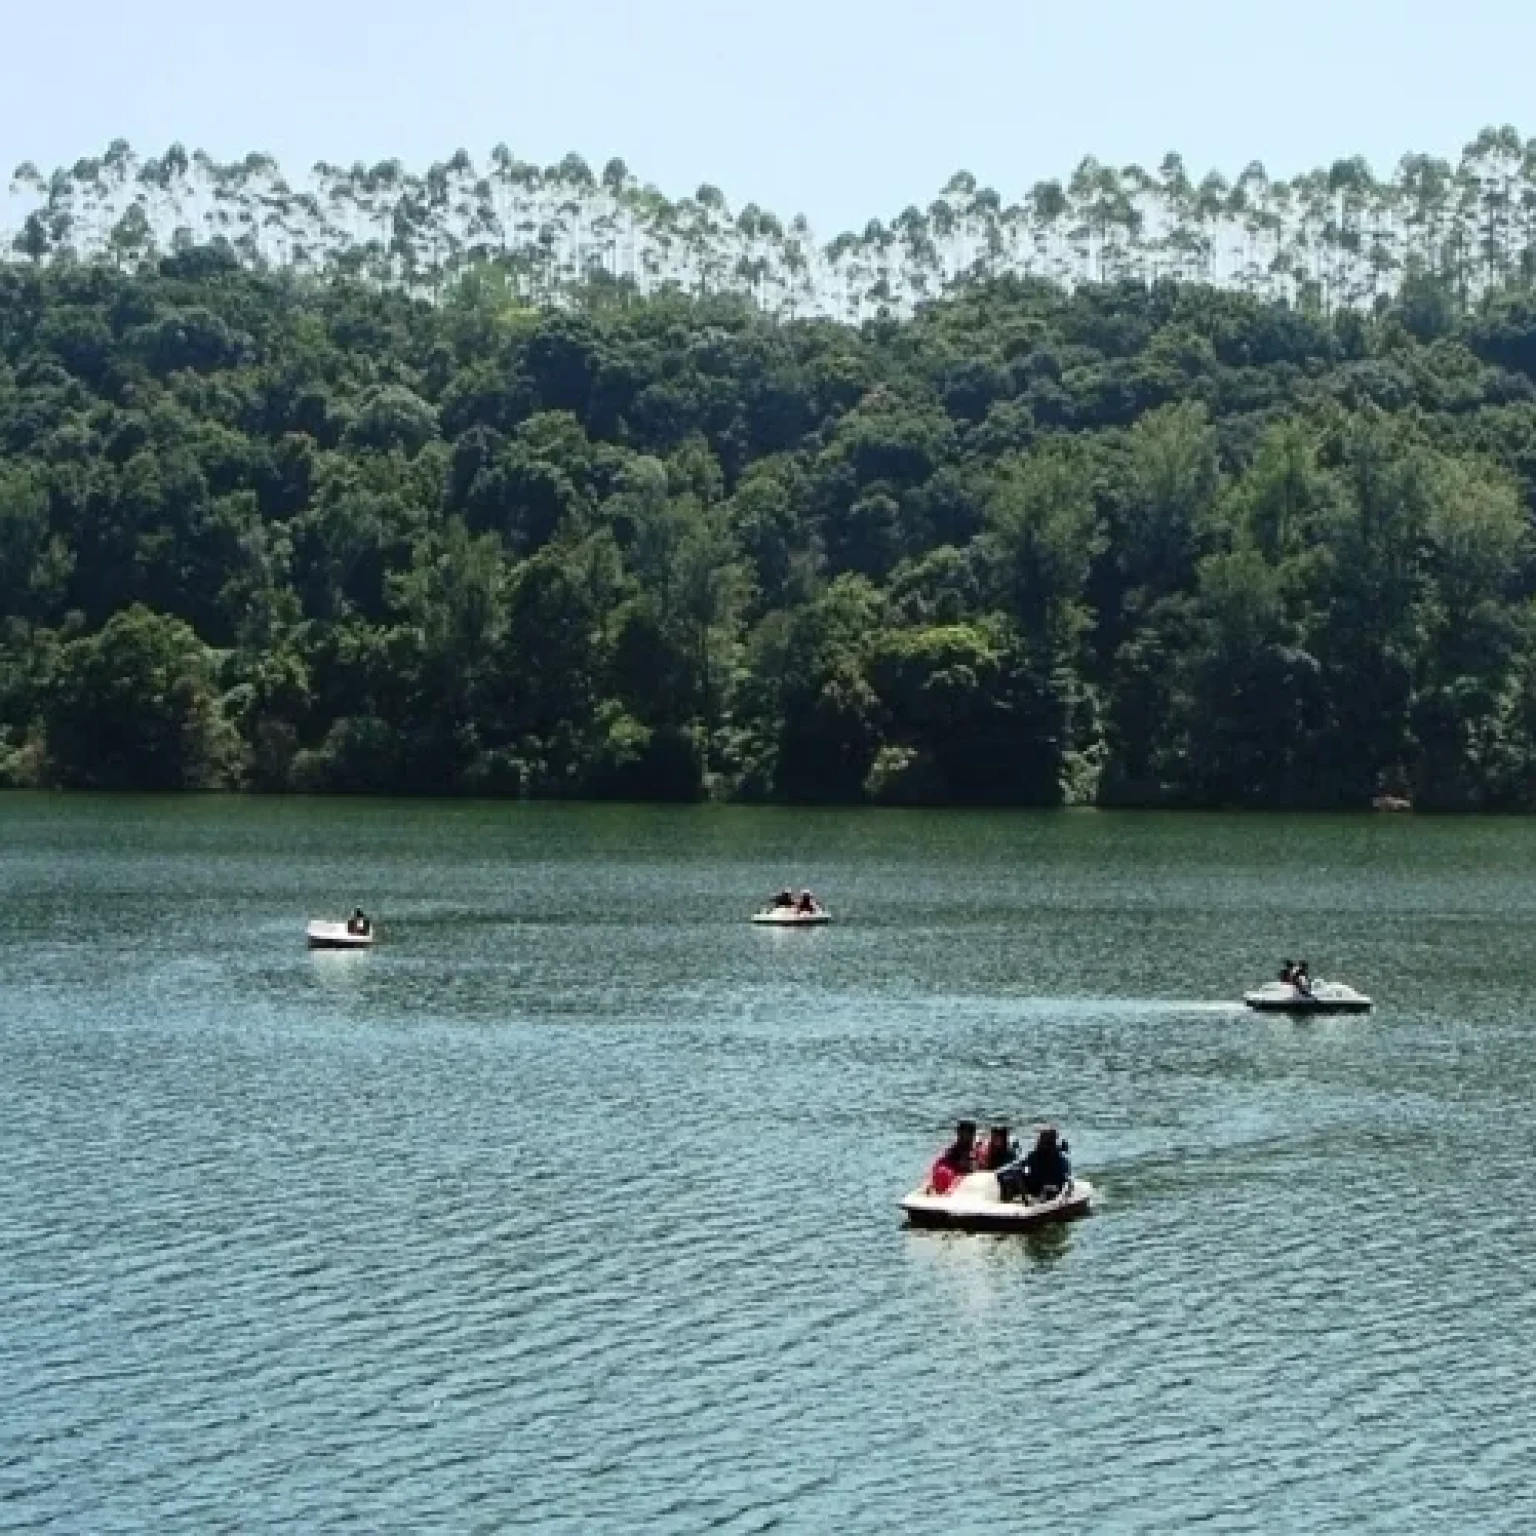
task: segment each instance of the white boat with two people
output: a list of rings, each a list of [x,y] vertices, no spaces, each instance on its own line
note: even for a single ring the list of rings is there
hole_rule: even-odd
[[[1356,1014],[1368,1012],[1373,1008],[1373,999],[1345,984],[1317,980],[1304,989],[1292,983],[1272,982],[1245,994],[1244,1001],[1248,1008],[1257,1012],[1280,1012],[1292,1014]]]
[[[802,890],[797,897],[786,887],[768,904],[752,915],[753,924],[781,927],[811,927],[825,925],[831,921],[831,914],[814,896],[809,890]]]

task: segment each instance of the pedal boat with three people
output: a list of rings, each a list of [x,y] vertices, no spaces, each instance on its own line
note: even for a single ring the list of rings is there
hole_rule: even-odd
[[[935,1193],[928,1182],[911,1192],[899,1204],[912,1227],[973,1232],[1019,1232],[1090,1216],[1095,1189],[1087,1179],[1071,1177],[1061,1189],[1037,1198],[1004,1201],[996,1173],[981,1171],[962,1176],[945,1194]]]

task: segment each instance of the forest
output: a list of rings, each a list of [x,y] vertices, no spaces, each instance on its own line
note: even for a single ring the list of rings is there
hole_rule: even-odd
[[[1039,277],[1070,288],[1084,282],[1203,282],[1322,309],[1369,308],[1424,273],[1441,277],[1462,305],[1510,281],[1536,277],[1536,144],[1508,126],[1484,129],[1455,159],[1411,152],[1384,178],[1358,155],[1284,179],[1254,161],[1234,175],[1192,168],[1175,152],[1150,168],[1085,158],[1068,177],[1040,181],[1011,200],[963,168],[928,202],[821,241],[802,214],[785,217],[752,201],[736,210],[713,184],[671,198],[616,158],[595,170],[577,153],[543,167],[499,144],[480,164],[464,148],[418,172],[393,159],[348,167],[322,161],[293,178],[269,155],[254,153],[228,163],[175,143],[159,154],[140,155],[125,141],[46,173],[30,161],[17,166],[0,203],[0,243],[26,262],[100,261],[124,268],[210,243],[223,243],[246,265],[303,273],[339,273],[437,298],[463,274],[492,261],[530,304],[549,305],[594,279],[621,283],[643,297],[672,288],[695,295],[737,293],[780,319],[824,317],[852,323],[913,310],[976,278]]]
[[[594,267],[540,301],[516,260],[491,256],[420,284],[348,267],[262,261],[220,237],[108,254],[21,251],[0,266],[0,785],[891,804],[1357,807],[1389,794],[1430,810],[1536,808],[1536,291],[1515,259],[1470,284],[1452,257],[1417,265],[1359,305],[1147,273],[1066,282],[1020,272],[973,272],[935,297],[858,320],[784,312],[750,292],[637,282]]]

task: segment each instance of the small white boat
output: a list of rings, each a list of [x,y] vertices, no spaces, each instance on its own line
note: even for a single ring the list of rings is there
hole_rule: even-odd
[[[825,908],[818,906],[809,911],[803,911],[796,907],[767,907],[753,914],[751,920],[754,924],[785,927],[805,927],[825,925],[831,921],[831,915]]]
[[[307,924],[306,935],[308,947],[314,949],[352,950],[371,948],[375,942],[375,930],[371,924],[362,932],[354,932],[347,922],[335,922],[320,920],[312,920]]]
[[[961,1179],[944,1195],[933,1194],[926,1184],[906,1196],[899,1204],[913,1227],[978,1232],[1008,1232],[1025,1231],[1048,1224],[1070,1221],[1090,1215],[1094,1188],[1085,1178],[1070,1179],[1056,1197],[1042,1200],[1002,1201],[997,1176],[990,1172],[975,1172]]]
[[[1363,1013],[1372,1010],[1373,1000],[1348,985],[1317,980],[1304,990],[1290,983],[1277,980],[1244,995],[1245,1005],[1254,1011],[1298,1014]]]

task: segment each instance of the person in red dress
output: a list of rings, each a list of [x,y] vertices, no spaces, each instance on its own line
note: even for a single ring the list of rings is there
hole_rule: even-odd
[[[962,1178],[974,1171],[976,1163],[975,1137],[977,1128],[974,1121],[965,1120],[958,1122],[954,1141],[937,1158],[930,1169],[929,1186],[933,1193],[940,1195],[946,1194]]]

